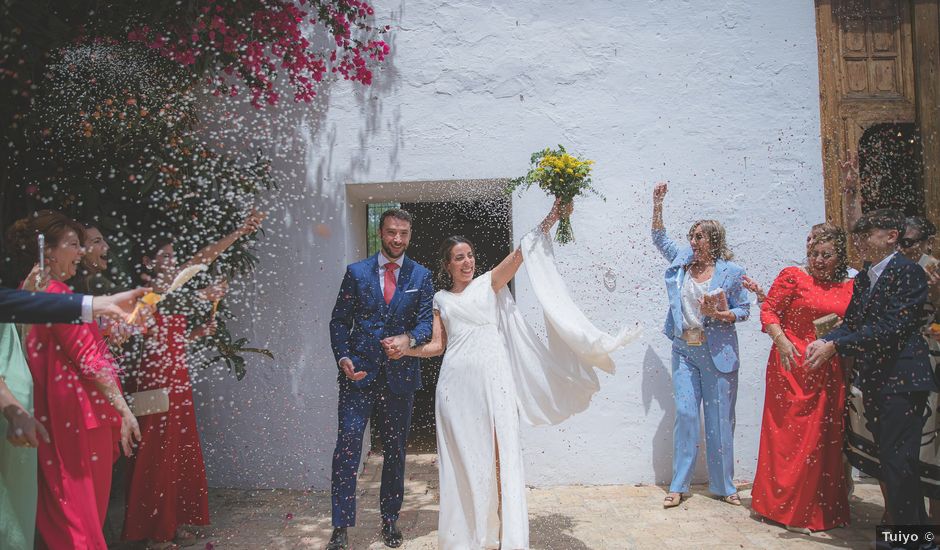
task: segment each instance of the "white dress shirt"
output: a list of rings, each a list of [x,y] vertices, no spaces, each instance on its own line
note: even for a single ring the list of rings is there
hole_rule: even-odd
[[[89,295],[84,295],[82,299],[81,320],[84,323],[90,323],[94,321],[93,314],[93,296]]]
[[[890,261],[891,261],[898,252],[895,252],[890,254],[878,263],[869,268],[868,273],[869,274],[870,286],[869,290],[870,292],[874,289],[877,282]]]
[[[391,260],[385,257],[384,253],[380,251],[377,258],[379,266],[379,277],[380,289],[383,295],[385,290],[385,274],[386,270],[385,265],[390,262],[397,263],[398,267],[393,274],[397,285],[397,283],[399,274],[403,263],[404,255],[401,256],[395,260]]]

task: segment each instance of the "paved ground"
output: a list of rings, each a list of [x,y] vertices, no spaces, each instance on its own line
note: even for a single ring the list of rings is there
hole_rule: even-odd
[[[664,510],[661,505],[665,489],[655,486],[572,486],[528,490],[532,548],[551,550],[616,549],[687,549],[869,548],[875,525],[882,513],[880,491],[875,483],[859,483],[851,500],[852,526],[807,536],[792,533],[775,524],[768,523],[749,512],[749,485],[740,487],[745,507],[734,507],[712,498],[700,487],[676,509]],[[183,547],[198,549],[323,549],[330,534],[330,508],[328,492],[211,490],[210,503],[213,525],[203,530],[200,538]],[[406,537],[405,550],[436,549],[437,493],[435,454],[408,456],[405,506],[399,523]],[[381,459],[373,456],[367,460],[359,488],[359,526],[350,531],[352,549],[383,549],[379,529],[378,494]],[[117,530],[121,510],[116,504],[109,522],[112,532]],[[143,547],[124,544],[113,547],[130,550]]]

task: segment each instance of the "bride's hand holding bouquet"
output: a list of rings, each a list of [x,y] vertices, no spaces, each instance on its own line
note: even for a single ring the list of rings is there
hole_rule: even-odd
[[[563,219],[569,219],[574,209],[573,201],[565,202],[560,198],[556,198],[551,210],[544,220],[539,224],[538,229],[543,233],[547,234],[555,223]]]
[[[505,189],[509,195],[518,189],[528,189],[532,184],[536,184],[548,194],[557,198],[556,206],[569,207],[575,197],[591,193],[602,196],[592,185],[591,172],[594,161],[573,156],[566,152],[565,148],[560,145],[555,150],[547,148],[531,155],[531,167],[526,176],[511,180]],[[558,229],[555,240],[560,243],[565,244],[574,240],[570,217],[571,209],[560,208],[559,212],[560,216]]]

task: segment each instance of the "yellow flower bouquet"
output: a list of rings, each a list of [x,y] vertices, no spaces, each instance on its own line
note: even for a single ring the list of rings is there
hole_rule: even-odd
[[[519,189],[528,189],[534,182],[549,195],[561,199],[564,204],[572,202],[575,197],[590,193],[603,197],[591,184],[591,172],[594,161],[570,155],[561,144],[555,150],[547,148],[531,155],[531,168],[525,176],[511,180],[506,188],[508,195]],[[560,220],[555,239],[558,243],[566,244],[574,240],[570,219],[566,217]]]

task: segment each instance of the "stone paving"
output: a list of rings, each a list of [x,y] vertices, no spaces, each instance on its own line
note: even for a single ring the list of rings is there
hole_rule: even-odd
[[[870,548],[874,529],[882,513],[880,490],[876,483],[858,483],[851,501],[852,525],[809,536],[789,532],[778,525],[764,521],[749,511],[750,485],[739,485],[744,507],[735,507],[710,497],[703,487],[693,487],[693,495],[676,508],[665,510],[660,506],[665,493],[662,487],[650,485],[622,486],[569,486],[528,490],[531,548],[550,550],[614,549],[686,549]],[[209,496],[213,525],[202,529],[200,537],[182,547],[213,550],[231,549],[323,549],[331,533],[329,493],[325,491],[300,491],[278,490],[256,491],[214,489]],[[404,550],[436,549],[437,495],[436,454],[408,456],[406,496],[399,524],[406,538]],[[378,496],[382,457],[369,456],[359,486],[358,527],[350,530],[351,549],[383,549],[379,527]],[[110,536],[119,531],[120,508],[116,503],[109,518]],[[136,550],[144,545],[118,544],[111,548]]]

